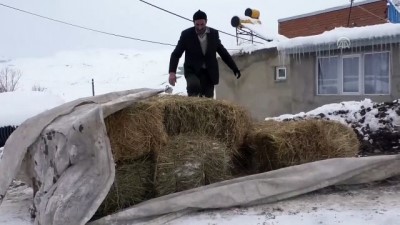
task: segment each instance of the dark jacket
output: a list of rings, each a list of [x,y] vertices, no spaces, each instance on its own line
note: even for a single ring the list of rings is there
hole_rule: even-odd
[[[224,62],[229,66],[232,71],[238,70],[236,65],[231,56],[222,44],[219,38],[219,34],[217,30],[209,27],[210,31],[207,35],[207,47],[206,54],[204,55],[201,48],[200,42],[197,35],[194,27],[186,29],[182,32],[179,40],[177,45],[175,49],[171,55],[169,68],[169,72],[176,72],[179,60],[184,51],[185,53],[184,72],[185,76],[190,73],[198,73],[202,67],[203,63],[205,63],[209,74],[212,81],[214,85],[219,84],[219,71],[216,53],[218,53]]]

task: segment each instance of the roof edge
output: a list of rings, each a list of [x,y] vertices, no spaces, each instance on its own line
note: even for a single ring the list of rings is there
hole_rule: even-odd
[[[329,42],[327,43],[309,44],[301,46],[297,46],[283,47],[279,46],[277,47],[278,51],[287,53],[288,54],[295,54],[299,53],[315,52],[328,51],[337,50],[341,49],[337,46],[337,42]],[[385,36],[377,38],[372,40],[369,38],[364,38],[351,41],[351,45],[350,49],[356,49],[360,47],[377,46],[389,45],[396,44],[400,45],[400,34],[392,36]]]

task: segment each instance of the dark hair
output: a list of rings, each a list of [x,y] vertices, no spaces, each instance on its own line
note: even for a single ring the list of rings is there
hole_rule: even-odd
[[[193,21],[201,19],[203,19],[207,20],[207,16],[206,13],[200,10],[198,10],[198,11],[194,13],[193,17]]]

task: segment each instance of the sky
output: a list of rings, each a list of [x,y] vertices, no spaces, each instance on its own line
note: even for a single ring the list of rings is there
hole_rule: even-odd
[[[6,5],[44,16],[74,24],[94,29],[116,34],[175,45],[182,30],[192,26],[192,22],[180,18],[153,7],[138,0],[87,0],[83,1],[77,0],[0,0],[0,4]],[[0,60],[27,57],[40,57],[53,55],[60,51],[105,48],[148,50],[165,49],[172,51],[174,47],[163,45],[153,44],[96,33],[47,20],[20,12],[0,5],[0,26],[2,30],[0,37]],[[236,15],[243,16],[245,9],[250,8],[258,9],[260,13],[260,19],[266,29],[266,33],[273,35],[277,34],[279,19],[337,6],[349,4],[349,0],[306,0],[302,1],[290,0],[285,1],[277,0],[217,0],[198,0],[194,1],[180,0],[148,0],[148,2],[187,18],[191,19],[194,12],[200,9],[206,12],[208,16],[208,25],[222,31],[234,34],[235,30],[230,24],[231,18]],[[236,49],[236,37],[221,34],[221,39],[226,48]]]

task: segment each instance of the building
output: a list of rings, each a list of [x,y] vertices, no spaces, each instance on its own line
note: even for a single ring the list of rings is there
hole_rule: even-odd
[[[354,4],[350,8],[350,4],[327,9],[310,13],[282,19],[278,20],[278,33],[289,38],[304,36],[317,35],[333,29],[337,27],[356,27],[379,24],[387,23],[388,20],[387,11],[388,13],[387,0],[369,0],[365,1],[352,3]]]
[[[302,28],[290,33],[294,37],[287,40],[280,41],[275,48],[263,49],[245,54],[236,55],[235,60],[242,71],[242,76],[241,80],[235,80],[227,66],[221,65],[221,80],[216,89],[216,99],[228,99],[246,107],[256,119],[263,119],[268,117],[309,111],[325,104],[346,101],[357,101],[369,98],[377,102],[391,101],[400,97],[400,24],[390,23],[388,17],[388,6],[385,1],[377,0],[369,0],[354,5],[368,10],[374,8],[381,13],[383,1],[387,11],[378,15],[386,17],[385,24],[372,12],[353,17],[353,25],[349,27],[343,26],[333,28],[329,21],[334,24],[338,21],[347,22],[349,10],[348,6],[337,7],[281,20],[280,22],[288,23],[292,20],[299,22],[305,18],[309,21],[327,18],[325,22],[320,23],[314,27],[310,25],[308,34]],[[347,18],[332,21],[329,18],[333,13]],[[365,21],[362,26],[360,21]]]

